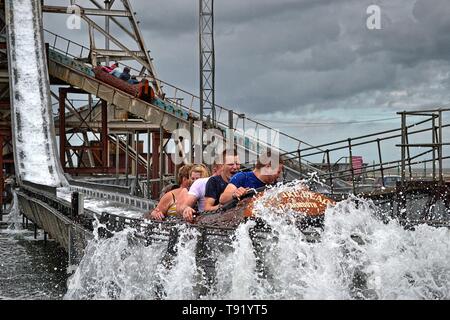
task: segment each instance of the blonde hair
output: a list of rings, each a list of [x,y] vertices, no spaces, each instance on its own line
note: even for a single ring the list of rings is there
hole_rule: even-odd
[[[183,181],[183,178],[190,179],[190,176],[191,170],[193,166],[192,164],[188,164],[181,167],[178,172],[177,183],[180,187]]]
[[[210,176],[210,174],[209,170],[205,165],[201,164],[194,164],[192,168],[191,168],[189,172],[189,176],[191,176],[192,172],[197,172],[201,174],[201,178],[206,178]]]

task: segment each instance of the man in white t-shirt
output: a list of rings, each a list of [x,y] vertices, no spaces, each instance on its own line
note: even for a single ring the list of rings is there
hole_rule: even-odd
[[[205,196],[206,184],[209,178],[209,177],[205,178],[201,178],[194,181],[186,195],[181,199],[179,204],[177,204],[177,214],[182,216],[186,221],[191,222],[193,221],[193,217],[195,213],[204,211],[205,200]],[[213,176],[221,174],[222,164],[215,164],[213,168]],[[197,211],[194,208],[197,203]]]

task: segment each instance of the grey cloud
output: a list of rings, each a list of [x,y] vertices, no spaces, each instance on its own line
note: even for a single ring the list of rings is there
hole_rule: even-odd
[[[448,87],[450,83],[450,2],[446,0],[308,0],[250,0],[244,1],[230,0],[226,1],[215,1],[216,61],[216,102],[255,115],[279,111],[308,115],[317,111],[350,110],[348,117],[358,117],[356,110],[378,110],[388,112],[446,101],[450,98]],[[174,0],[134,0],[132,4],[137,14],[145,39],[152,54],[158,74],[161,78],[198,94],[198,1]],[[366,7],[371,4],[378,4],[382,11],[382,30],[371,31],[366,28]],[[72,33],[68,38],[79,37]]]

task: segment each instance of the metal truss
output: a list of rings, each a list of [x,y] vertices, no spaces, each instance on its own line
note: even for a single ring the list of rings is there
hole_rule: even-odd
[[[215,94],[215,62],[214,39],[214,11],[213,13],[214,0],[199,0],[199,35],[200,57],[200,117],[202,120],[204,116],[209,117],[211,123],[214,127],[216,125]]]
[[[155,89],[158,94],[162,94],[161,86],[158,79],[155,68],[139,27],[136,15],[129,0],[105,0],[103,5],[96,0],[65,0],[69,3],[65,6],[43,5],[43,12],[59,14],[70,14],[80,18],[88,25],[90,50],[89,55],[85,60],[95,66],[103,62],[108,63],[112,60],[117,61],[132,61],[137,64],[140,71],[140,76],[146,75],[153,78]],[[106,38],[104,44],[96,42],[96,35]],[[104,27],[98,24],[98,17],[105,17],[105,22]],[[129,45],[130,41],[134,44],[134,49]],[[112,26],[117,27],[112,34]]]

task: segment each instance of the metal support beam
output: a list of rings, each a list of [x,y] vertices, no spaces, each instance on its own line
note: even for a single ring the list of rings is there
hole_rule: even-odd
[[[119,175],[119,171],[120,153],[120,143],[119,139],[120,139],[118,134],[116,134],[116,156],[115,160],[116,172],[116,176],[118,179]]]
[[[214,0],[199,0],[199,42],[200,64],[200,118],[203,122],[205,116],[209,116],[212,126],[216,126],[215,95],[215,62],[214,39]]]
[[[105,15],[105,29],[107,33],[110,33],[110,17],[109,15]],[[105,5],[105,11],[107,11],[111,12],[111,4],[110,0],[106,0],[104,1]],[[110,47],[110,43],[108,38],[106,36],[105,38],[105,50],[108,51],[109,51]],[[109,57],[107,54],[105,57],[105,62],[109,67],[110,62]]]
[[[1,151],[0,158],[0,221],[2,221],[3,211],[4,197],[3,199],[4,187],[4,182],[5,178],[3,172],[3,150],[4,136],[2,135],[0,135],[0,153]]]
[[[86,122],[88,117],[92,117],[92,108],[87,115],[83,116],[80,110],[75,107],[67,98],[69,93],[76,94],[87,94],[85,91],[70,87],[68,88],[59,88],[59,93],[57,96],[59,104],[59,119],[57,126],[59,132],[60,156],[61,163],[65,172],[70,168],[74,173],[74,164],[71,157],[75,155],[78,159],[77,170],[85,167],[98,168],[100,173],[104,172],[104,168],[108,167],[108,149],[109,145],[108,126],[107,101],[99,100],[99,105],[97,110],[102,110],[98,114],[101,118],[95,128],[91,127],[90,122]],[[76,134],[82,134],[85,143],[81,146],[71,146],[71,140]],[[67,125],[66,108],[76,117],[76,123],[72,120],[71,125]],[[95,145],[91,145],[89,141],[88,132],[94,133],[98,140]],[[89,165],[85,165],[82,158],[86,153],[89,158]],[[72,134],[68,137],[68,133]]]
[[[352,140],[350,137],[348,140],[349,157],[349,161],[351,172],[352,185],[353,193],[356,194],[356,191],[355,178],[353,165],[352,154]]]
[[[151,199],[150,180],[150,155],[151,137],[151,133],[149,128],[147,131],[147,166],[146,170],[147,182],[147,199]]]
[[[110,10],[106,8],[104,9],[100,9],[84,8],[80,7],[80,14],[87,15],[97,16],[118,17],[130,17],[131,13],[125,10]],[[71,14],[73,14],[72,8],[67,6],[60,6],[44,5],[41,10],[45,13]]]
[[[152,179],[156,179],[160,177],[158,175],[159,173],[159,141],[159,137],[160,133],[152,133]],[[157,199],[159,195],[159,189],[157,184],[152,184],[152,197],[153,199]]]
[[[65,157],[66,147],[66,141],[65,120],[65,101],[67,97],[67,91],[60,87],[59,92],[59,142],[60,161],[64,171],[66,164]]]
[[[405,171],[406,161],[405,163],[406,151],[406,113],[402,112],[404,113],[401,113],[401,186],[403,187],[405,184]]]
[[[443,144],[444,146],[443,139],[442,120],[442,112],[443,111],[439,110],[438,115],[439,115],[438,120],[438,133],[439,131],[438,138],[438,142],[437,140],[438,145],[438,149],[439,167],[439,183],[441,186],[444,185],[443,168]]]
[[[161,126],[160,128],[159,137],[159,180],[160,178],[159,185],[159,192],[161,192],[163,187],[163,182],[165,167],[165,163],[164,144],[164,130]]]
[[[125,165],[126,179],[126,183],[128,187],[129,173],[129,139],[129,135],[130,134],[126,133],[126,144],[125,161]]]

